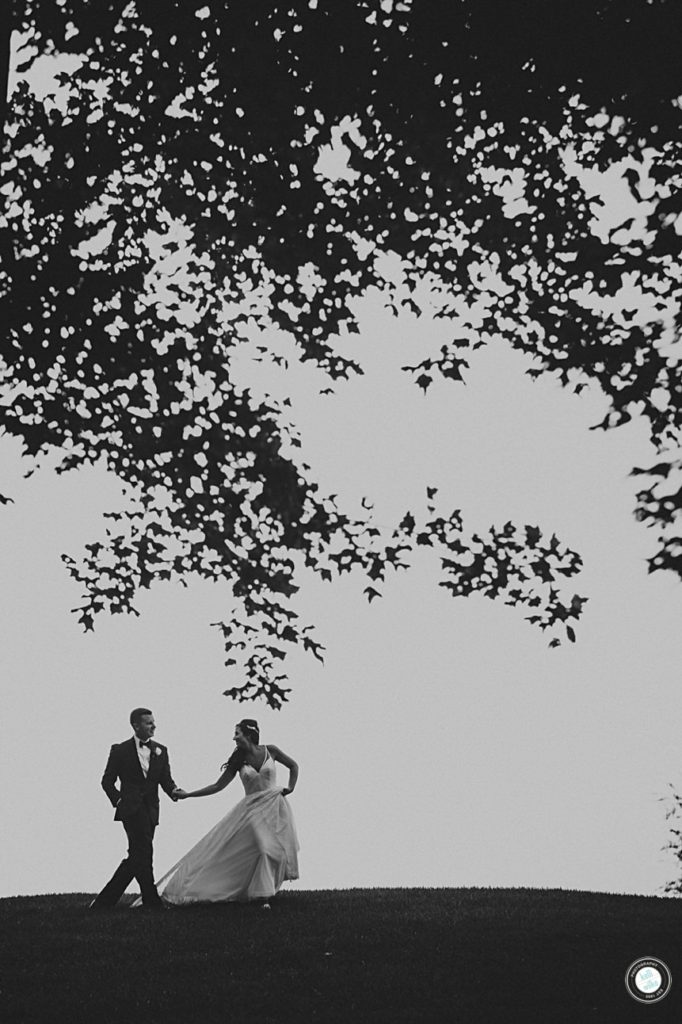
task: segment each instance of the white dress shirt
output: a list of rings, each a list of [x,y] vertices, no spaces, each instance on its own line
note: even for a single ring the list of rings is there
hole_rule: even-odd
[[[151,751],[150,747],[142,745],[140,740],[135,734],[135,742],[138,756],[144,776],[147,777],[149,771]]]

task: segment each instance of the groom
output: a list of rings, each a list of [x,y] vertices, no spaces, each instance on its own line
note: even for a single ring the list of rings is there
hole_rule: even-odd
[[[115,809],[114,819],[122,822],[128,838],[128,855],[121,863],[110,880],[90,905],[90,909],[103,909],[115,905],[133,878],[139,883],[143,906],[147,909],[161,909],[163,905],[154,883],[153,870],[153,842],[154,832],[159,820],[159,784],[174,802],[177,788],[171,775],[167,749],[153,739],[156,726],[152,712],[146,708],[137,708],[129,715],[134,734],[129,740],[112,746],[101,783],[104,790]]]

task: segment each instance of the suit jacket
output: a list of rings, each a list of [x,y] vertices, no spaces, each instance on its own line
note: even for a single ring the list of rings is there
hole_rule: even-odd
[[[159,818],[159,799],[158,790],[159,784],[169,796],[176,787],[171,775],[167,749],[152,738],[150,750],[150,765],[147,777],[144,775],[137,752],[135,737],[121,743],[112,745],[101,783],[104,790],[116,810],[114,820],[122,820],[135,814],[144,802],[150,810],[153,825],[157,825]]]

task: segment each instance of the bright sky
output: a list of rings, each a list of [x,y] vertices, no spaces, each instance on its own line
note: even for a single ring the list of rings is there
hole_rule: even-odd
[[[226,609],[227,593],[217,586],[159,587],[140,599],[141,618],[105,617],[85,636],[70,612],[80,596],[58,559],[101,533],[99,514],[119,501],[117,482],[96,469],[57,477],[48,471],[23,481],[15,444],[3,442],[0,491],[16,499],[2,510],[0,621],[6,701],[2,725],[2,895],[55,891],[97,891],[124,853],[124,837],[98,784],[110,745],[129,736],[128,711],[139,703],[152,707],[179,785],[193,788],[213,781],[230,751],[233,725],[244,714],[259,718],[263,740],[274,742],[301,763],[300,781],[292,802],[301,836],[301,888],[364,886],[528,886],[653,893],[675,873],[674,859],[661,850],[669,835],[660,798],[679,777],[679,758],[682,589],[671,575],[647,575],[645,562],[655,539],[631,516],[636,482],[626,474],[651,456],[643,425],[634,423],[608,434],[587,429],[605,413],[603,399],[586,391],[576,398],[550,380],[530,381],[523,358],[500,345],[476,352],[467,386],[437,383],[426,398],[399,375],[407,351],[439,326],[407,316],[398,323],[370,300],[361,313],[366,375],[321,397],[313,369],[283,372],[252,363],[247,345],[238,372],[274,392],[286,382],[303,439],[303,457],[341,502],[372,498],[380,524],[419,507],[426,485],[439,485],[443,511],[459,507],[472,529],[514,520],[537,525],[583,553],[586,570],[571,589],[590,596],[575,644],[548,651],[547,638],[524,622],[520,612],[479,598],[454,600],[437,586],[437,565],[428,556],[384,587],[385,597],[367,606],[359,578],[329,585],[308,579],[301,592],[304,621],[315,621],[327,650],[324,668],[307,654],[291,659],[292,700],[280,711],[226,700],[220,638],[209,626]],[[155,861],[160,874],[241,797],[238,780],[219,796],[174,805],[164,798]]]
[[[654,458],[643,424],[635,422],[608,434],[588,429],[605,415],[605,400],[588,388],[577,398],[549,379],[529,380],[525,358],[498,344],[474,353],[466,386],[436,381],[426,398],[398,369],[437,350],[453,329],[441,320],[390,317],[375,295],[360,306],[362,332],[351,340],[366,375],[320,396],[329,381],[311,367],[282,370],[254,361],[256,337],[235,358],[234,375],[253,391],[292,397],[292,418],[302,432],[302,455],[321,485],[353,509],[367,496],[381,525],[394,525],[407,509],[421,510],[426,486],[437,486],[440,511],[462,510],[466,528],[532,523],[583,554],[586,569],[569,587],[589,597],[575,644],[548,651],[547,638],[523,621],[522,612],[478,598],[452,600],[437,584],[437,562],[424,551],[411,571],[389,580],[382,599],[367,605],[359,577],[328,584],[305,578],[298,605],[327,648],[325,665],[298,653],[288,663],[294,695],[281,711],[229,701],[220,693],[235,681],[225,674],[220,636],[208,624],[224,616],[230,597],[223,587],[162,585],[140,597],[141,618],[104,617],[84,636],[71,610],[81,597],[59,559],[102,534],[101,514],[121,502],[117,482],[98,468],[58,477],[47,469],[25,481],[17,444],[0,440],[0,492],[15,499],[0,510],[0,655],[6,692],[0,750],[3,833],[0,896],[55,891],[97,891],[125,853],[124,835],[99,784],[110,744],[128,738],[128,712],[139,703],[152,708],[178,784],[192,789],[213,781],[230,751],[234,723],[247,714],[260,720],[263,741],[276,743],[302,766],[299,786],[291,799],[301,838],[301,888],[364,886],[525,886],[654,893],[675,874],[662,798],[670,781],[682,788],[679,759],[682,588],[673,576],[645,572],[656,541],[631,515],[638,482],[627,473]],[[242,796],[238,780],[219,796],[173,805],[163,797],[155,856],[159,876]],[[631,196],[613,181],[613,224],[631,214]],[[286,338],[271,336],[266,342],[288,356]]]

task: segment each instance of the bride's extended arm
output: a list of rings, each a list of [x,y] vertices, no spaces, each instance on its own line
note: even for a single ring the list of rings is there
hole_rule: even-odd
[[[224,789],[232,780],[236,774],[235,769],[228,767],[216,782],[200,789],[188,792],[182,792],[178,793],[178,798],[183,799],[208,795],[212,795]]]
[[[273,745],[268,745],[268,749],[274,760],[282,764],[289,769],[289,780],[288,785],[283,792],[283,795],[293,792],[297,782],[299,770],[298,765],[292,758],[287,755],[277,747]]]

